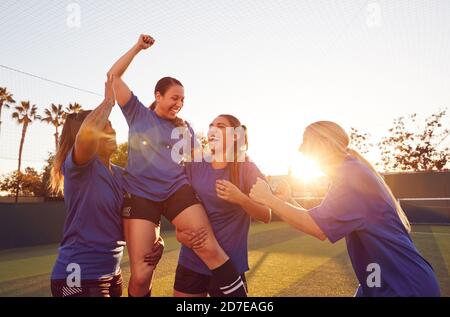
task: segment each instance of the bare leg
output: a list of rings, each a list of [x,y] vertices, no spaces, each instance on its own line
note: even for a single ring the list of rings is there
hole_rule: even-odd
[[[196,204],[187,208],[176,217],[172,222],[180,231],[189,230],[195,231],[204,228],[208,230],[206,245],[202,248],[198,249],[194,249],[194,251],[208,267],[211,271],[225,263],[229,258],[218,243],[213,232],[205,211],[201,204]]]
[[[153,223],[149,221],[141,219],[124,219],[124,230],[130,262],[130,266],[131,274],[128,289],[132,296],[136,297],[145,296],[150,291],[155,266],[151,266],[144,262],[145,256],[151,253],[154,244],[159,236],[159,228]]]
[[[221,247],[217,241],[214,234],[205,211],[201,204],[197,204],[189,207],[182,211],[172,222],[176,226],[177,230],[184,231],[196,231],[200,229],[207,229],[207,239],[205,244],[200,248],[193,250],[198,255],[211,271],[212,275],[218,286],[219,292],[217,296],[246,297],[247,294],[244,283],[238,271],[228,256]]]

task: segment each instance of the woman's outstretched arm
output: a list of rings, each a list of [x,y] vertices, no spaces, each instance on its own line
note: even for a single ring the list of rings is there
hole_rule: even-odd
[[[239,204],[250,217],[256,220],[261,221],[268,224],[271,220],[271,210],[266,206],[256,202],[251,199],[232,183],[226,180],[217,180],[216,185],[216,192],[218,197],[224,200],[232,203]]]
[[[277,186],[275,192],[274,191],[275,196],[288,203],[294,206],[302,208],[302,207],[292,196],[292,190],[290,184],[286,181],[281,181]]]
[[[265,181],[260,178],[259,177],[257,182],[253,187],[250,194],[250,198],[271,208],[273,212],[281,218],[281,219],[297,229],[303,232],[313,236],[321,240],[325,240],[327,237],[309,214],[308,210],[301,207],[297,207],[285,202],[274,195],[271,190],[269,185]]]
[[[142,50],[147,49],[153,45],[155,41],[151,36],[141,34],[137,43],[121,57],[117,60],[108,72],[108,76],[114,76],[114,86],[113,86],[116,99],[118,103],[121,107],[125,106],[131,96],[131,91],[129,88],[121,78],[124,73],[127,69],[133,60],[136,55]]]

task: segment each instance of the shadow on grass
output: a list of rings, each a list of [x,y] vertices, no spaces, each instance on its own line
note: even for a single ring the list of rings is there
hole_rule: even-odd
[[[352,296],[357,286],[357,281],[348,258],[347,252],[343,251],[325,262],[287,287],[279,291],[275,296]],[[439,240],[440,236],[434,235],[431,227],[421,225],[419,231],[431,234],[411,234],[417,247],[424,257],[433,265],[440,284],[442,296],[450,296],[450,280],[447,265],[439,247]],[[49,274],[36,275],[38,276],[17,279],[0,283],[0,296],[51,296]],[[299,238],[305,235],[290,227],[281,227],[251,234],[249,238],[249,250],[258,250]],[[160,264],[161,268],[158,272],[158,277],[172,275],[175,271],[171,269],[175,267],[178,256],[178,245],[171,245],[166,251]],[[305,248],[299,243],[299,249],[277,250],[277,253],[300,253],[304,256],[313,255],[324,255],[324,251],[319,248]],[[251,279],[254,273],[263,266],[271,252],[264,252],[246,276]],[[127,257],[122,264],[122,270],[124,278],[124,289],[126,289],[129,275],[129,263]],[[49,253],[52,247],[45,248],[44,253]],[[43,253],[36,253],[37,257]],[[31,250],[34,256],[35,250]]]
[[[299,279],[287,287],[278,292],[275,296],[353,296],[358,285],[358,282],[354,273],[346,250],[333,257],[315,269]]]
[[[413,230],[411,235],[413,239],[414,243],[419,251],[426,260],[432,265],[437,277],[439,284],[440,284],[441,296],[450,296],[450,282],[449,269],[439,247],[438,236],[433,233],[432,226],[420,225],[419,231],[416,235]],[[420,234],[420,232],[431,233],[424,235]],[[444,237],[441,239],[448,239],[448,237]]]

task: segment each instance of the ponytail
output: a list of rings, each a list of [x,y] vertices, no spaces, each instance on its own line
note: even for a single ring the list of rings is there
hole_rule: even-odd
[[[389,195],[391,199],[395,206],[398,215],[401,221],[408,233],[411,231],[411,226],[408,219],[401,206],[399,202],[395,197],[390,188],[385,181],[381,174],[378,173],[371,163],[366,160],[360,153],[353,149],[347,149],[347,153],[362,163],[372,171],[382,184]]]
[[[62,131],[59,144],[51,167],[49,189],[51,193],[58,194],[62,194],[64,190],[64,177],[61,169],[66,159],[68,154],[73,147],[75,143],[76,137],[81,126],[83,122],[91,110],[81,111],[77,113],[74,113],[67,115]]]
[[[242,128],[244,132],[244,148],[237,148],[240,143],[238,139],[234,141],[233,151],[233,162],[230,163],[231,165],[229,169],[229,176],[230,180],[235,186],[241,190],[240,174],[241,168],[240,168],[242,163],[239,158],[241,153],[244,152],[244,161],[248,161],[248,158],[245,152],[247,151],[248,147],[248,140],[247,127],[240,122],[235,116],[227,114],[223,114],[218,117],[223,117],[229,121],[231,127],[236,128]]]

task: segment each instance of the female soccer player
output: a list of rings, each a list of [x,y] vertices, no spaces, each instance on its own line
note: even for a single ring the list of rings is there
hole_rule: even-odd
[[[267,223],[271,220],[271,212],[269,208],[253,201],[248,197],[251,187],[255,184],[258,177],[265,178],[256,165],[244,154],[248,147],[247,130],[236,117],[229,115],[219,115],[210,125],[208,136],[208,143],[211,153],[211,161],[194,162],[186,164],[186,173],[191,184],[206,210],[215,235],[220,245],[229,256],[241,275],[243,284],[245,284],[245,272],[249,270],[247,245],[248,235],[251,218]],[[211,277],[211,271],[192,250],[202,245],[206,233],[200,232],[183,232],[177,231],[177,238],[184,244],[181,249],[175,278],[174,291],[174,296],[181,297],[189,297],[220,296],[220,288]],[[228,142],[228,138],[234,138],[233,142]]]
[[[307,210],[298,205],[289,204],[273,195],[268,184],[261,179],[251,190],[250,198],[268,206],[285,221],[301,231],[323,240],[327,239],[333,243],[345,237],[348,251],[353,267],[360,284],[355,296],[440,296],[438,282],[431,266],[420,254],[409,237],[410,225],[404,212],[380,174],[356,151],[349,148],[349,138],[345,131],[336,123],[327,121],[320,121],[312,124],[306,128],[300,150],[304,154],[318,161],[323,170],[332,179],[332,184],[324,200],[318,207]]]
[[[115,131],[108,120],[114,101],[111,79],[110,77],[105,86],[105,100],[94,110],[69,115],[64,125],[60,143],[51,172],[51,188],[56,191],[64,191],[65,204],[68,214],[64,229],[64,233],[59,252],[51,277],[51,289],[54,297],[83,297],[88,296],[117,297],[122,295],[122,281],[120,265],[124,246],[121,213],[124,192],[123,187],[123,172],[121,168],[110,163],[110,156],[116,149]],[[157,243],[146,257],[147,265],[155,266],[163,252],[161,243]]]
[[[184,105],[184,89],[180,81],[170,77],[165,77],[158,81],[154,90],[155,101],[150,108],[144,106],[130,90],[121,77],[137,54],[153,45],[154,39],[147,35],[141,35],[137,43],[113,65],[108,74],[114,76],[114,88],[116,100],[120,106],[129,126],[129,157],[124,179],[126,189],[130,196],[123,209],[125,236],[130,257],[131,273],[128,295],[139,297],[150,295],[154,267],[149,267],[144,260],[159,236],[159,225],[162,214],[181,231],[206,228],[208,234],[205,246],[194,250],[211,271],[224,296],[246,296],[245,287],[234,288],[235,282],[242,280],[239,273],[228,256],[217,243],[205,212],[190,184],[184,171],[184,166],[174,159],[172,150],[179,141],[172,138],[172,133],[176,127],[188,129],[194,139],[194,133],[186,122],[176,116]]]

